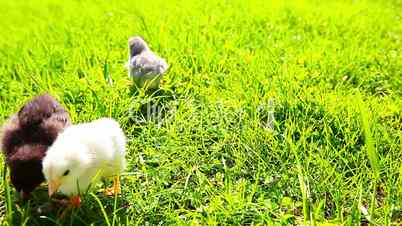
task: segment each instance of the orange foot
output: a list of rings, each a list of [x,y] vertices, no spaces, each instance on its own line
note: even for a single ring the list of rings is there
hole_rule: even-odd
[[[52,199],[52,201],[60,205],[65,207],[66,208],[79,208],[80,206],[81,200],[79,195],[78,195],[70,197],[67,201],[67,199],[60,199],[62,200],[56,199]]]
[[[107,188],[104,190],[104,194],[108,196],[113,196],[121,193],[121,186],[119,178],[119,176],[117,176],[113,178],[113,186],[111,188]]]
[[[81,203],[81,200],[79,195],[75,195],[77,196],[71,196],[69,200],[63,199],[62,200],[52,199],[52,200],[60,205],[64,206],[64,210],[62,210],[62,213],[58,216],[63,220],[69,210],[76,208],[79,208]]]
[[[81,200],[79,195],[74,196],[70,197],[70,203],[69,203],[72,208],[79,208],[81,204]]]

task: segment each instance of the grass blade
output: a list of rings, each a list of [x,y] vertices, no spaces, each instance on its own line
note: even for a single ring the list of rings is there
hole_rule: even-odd
[[[111,226],[111,225],[108,218],[107,214],[100,200],[95,194],[91,192],[90,195],[95,199],[98,204],[99,208],[100,208],[105,220],[107,225],[110,226]]]

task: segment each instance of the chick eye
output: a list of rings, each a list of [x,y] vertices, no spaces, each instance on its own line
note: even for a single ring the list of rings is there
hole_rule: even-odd
[[[67,176],[70,172],[70,170],[66,170],[63,174],[63,176]]]

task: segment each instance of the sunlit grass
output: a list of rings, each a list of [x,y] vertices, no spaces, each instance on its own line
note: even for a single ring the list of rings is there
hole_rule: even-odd
[[[45,190],[39,189],[30,203],[19,203],[16,193],[5,176],[0,179],[0,219],[3,225],[240,225],[332,224],[357,225],[369,222],[380,225],[399,224],[402,218],[401,143],[402,131],[402,44],[401,1],[317,1],[309,0],[287,1],[100,1],[62,1],[48,0],[10,1],[0,0],[0,122],[4,120],[34,95],[48,91],[65,105],[75,123],[88,121],[107,116],[116,118],[121,124],[129,140],[127,148],[128,170],[122,177],[122,195],[116,198],[104,196],[95,188],[83,197],[82,208],[68,212],[62,219],[58,207],[48,210],[41,206],[49,202]],[[170,67],[162,82],[161,89],[153,93],[133,88],[124,67],[127,57],[127,38],[133,35],[142,35],[156,52],[168,60]]]

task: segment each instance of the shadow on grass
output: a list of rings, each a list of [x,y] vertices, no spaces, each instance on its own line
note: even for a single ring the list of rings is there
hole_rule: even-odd
[[[54,199],[49,199],[47,192],[44,188],[38,188],[32,195],[31,199],[28,201],[22,201],[15,196],[13,206],[13,218],[9,225],[75,225],[87,225],[91,224],[98,225],[108,225],[108,222],[116,221],[121,222],[123,215],[121,210],[128,206],[128,204],[121,196],[113,197],[106,196],[101,193],[95,195],[97,196],[102,206],[101,208],[96,199],[90,194],[83,195],[82,197],[81,207],[73,209],[67,207]],[[58,196],[56,200],[60,200],[65,197]],[[104,218],[106,214],[107,219]]]

